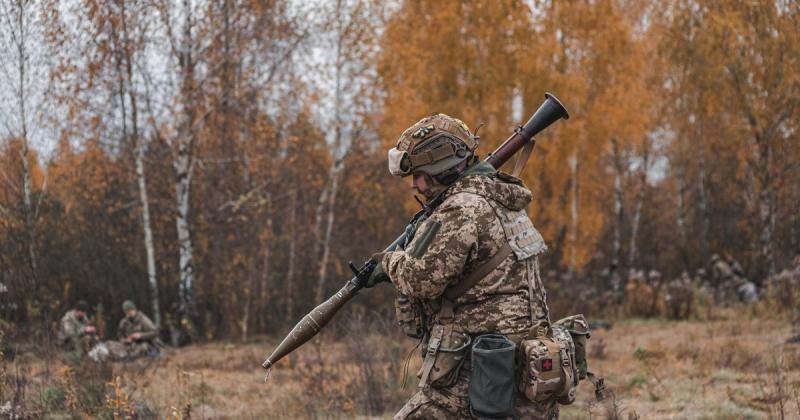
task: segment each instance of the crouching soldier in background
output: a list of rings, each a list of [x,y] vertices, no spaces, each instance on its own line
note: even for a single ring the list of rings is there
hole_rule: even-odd
[[[668,314],[672,319],[687,319],[692,315],[694,302],[695,298],[694,293],[694,287],[691,279],[688,273],[684,271],[679,278],[672,280],[667,286],[667,293],[665,297]]]
[[[94,344],[97,340],[96,331],[95,327],[91,324],[88,315],[89,307],[86,301],[81,300],[77,302],[74,308],[65,313],[60,322],[60,328],[58,334],[58,339],[62,347],[71,353],[76,359],[80,359]]]
[[[136,305],[131,300],[127,300],[121,305],[126,316],[119,322],[118,333],[119,341],[124,345],[125,355],[114,355],[120,359],[131,359],[141,357],[150,354],[157,354],[159,350],[157,345],[158,337],[158,330],[151,320],[143,313],[137,309]]]

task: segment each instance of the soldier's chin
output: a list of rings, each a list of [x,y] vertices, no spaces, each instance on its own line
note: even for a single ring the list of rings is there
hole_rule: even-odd
[[[430,188],[420,193],[425,197],[425,201],[429,201],[436,197],[436,195],[439,193]]]

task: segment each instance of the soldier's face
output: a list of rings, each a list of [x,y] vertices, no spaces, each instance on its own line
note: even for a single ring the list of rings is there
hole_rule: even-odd
[[[428,175],[423,173],[414,173],[412,176],[412,187],[415,191],[429,199],[435,197],[444,187],[433,179]]]
[[[129,318],[132,318],[136,316],[137,310],[135,309],[131,309],[125,312]]]

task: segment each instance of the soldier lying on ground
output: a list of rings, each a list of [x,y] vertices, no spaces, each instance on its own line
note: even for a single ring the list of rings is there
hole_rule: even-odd
[[[60,328],[58,334],[58,338],[59,342],[64,349],[70,352],[75,359],[80,359],[92,346],[97,340],[95,327],[91,325],[88,316],[89,306],[86,301],[79,300],[73,309],[65,313],[60,322]]]

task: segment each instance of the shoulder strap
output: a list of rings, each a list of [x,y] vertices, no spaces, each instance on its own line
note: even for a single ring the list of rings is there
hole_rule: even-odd
[[[490,273],[496,268],[512,253],[512,249],[507,241],[506,244],[488,261],[474,270],[466,277],[454,285],[445,290],[444,297],[452,302],[462,295]]]
[[[532,151],[534,142],[529,140],[524,146],[520,154],[517,156],[512,173],[513,177],[519,177],[521,173],[524,169],[526,163]]]

